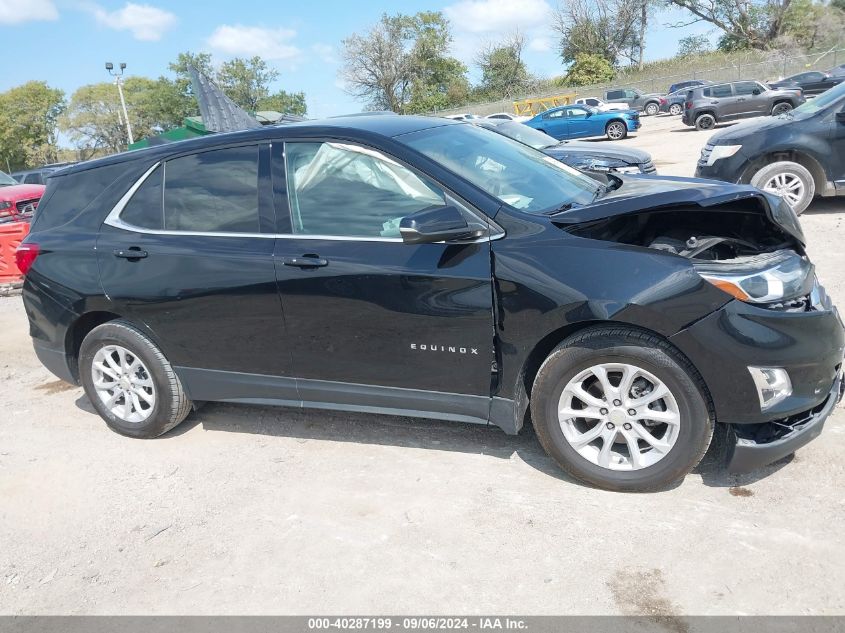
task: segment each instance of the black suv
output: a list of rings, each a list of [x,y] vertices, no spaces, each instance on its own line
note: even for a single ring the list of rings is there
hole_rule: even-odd
[[[688,91],[682,119],[683,123],[699,130],[711,130],[716,124],[742,119],[769,115],[778,116],[806,102],[800,90],[780,89],[771,89],[756,81],[738,81],[734,82],[694,88]]]
[[[795,214],[781,199],[748,186],[657,176],[604,175],[601,183],[519,142],[470,124],[421,117],[371,116],[333,119],[203,137],[84,163],[54,174],[17,259],[26,276],[23,295],[37,356],[60,379],[82,384],[93,406],[113,430],[132,437],[153,438],[175,427],[202,401],[257,403],[395,414],[492,425],[515,435],[529,413],[539,440],[553,459],[575,477],[614,490],[660,488],[691,471],[707,450],[717,421],[731,431],[730,469],[744,471],[787,455],[817,435],[840,395],[843,330],[837,312],[817,282]]]
[[[696,176],[733,182],[750,183],[764,190],[782,196],[798,214],[802,213],[817,195],[826,196],[845,195],[845,84],[841,84],[782,116],[745,122],[714,134],[702,151],[696,170]]]

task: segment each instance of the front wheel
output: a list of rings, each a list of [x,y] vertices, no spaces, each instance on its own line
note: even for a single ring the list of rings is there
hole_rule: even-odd
[[[781,196],[792,208],[797,215],[803,213],[812,201],[815,194],[815,184],[812,174],[801,164],[789,161],[779,161],[761,168],[751,179],[750,184],[763,190]]]
[[[775,104],[772,110],[772,116],[778,116],[790,112],[793,108],[791,104],[787,102],[781,102],[776,104]]]
[[[653,116],[657,115],[659,111],[659,104],[652,102],[646,105],[644,110],[646,115]]]
[[[91,403],[110,428],[118,433],[135,438],[153,438],[165,433],[180,423],[189,413],[191,404],[170,364],[155,344],[132,324],[121,320],[115,320],[96,327],[84,338],[80,351],[79,369],[84,389]]]
[[[669,108],[669,113],[672,115],[680,115],[682,112],[682,108],[680,104],[672,104]]]
[[[709,446],[713,432],[713,420],[706,402],[701,378],[688,360],[662,339],[640,330],[621,327],[600,327],[586,330],[567,339],[552,352],[540,368],[531,393],[531,415],[538,438],[545,451],[567,472],[578,479],[605,489],[621,491],[645,491],[663,488],[683,477],[698,464]]]
[[[621,140],[627,137],[627,126],[623,123],[618,121],[614,121],[609,123],[606,129],[606,134],[609,140]]]

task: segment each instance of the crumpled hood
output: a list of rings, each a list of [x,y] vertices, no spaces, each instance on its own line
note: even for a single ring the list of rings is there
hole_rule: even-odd
[[[543,152],[557,159],[566,156],[575,156],[588,155],[602,158],[604,157],[621,160],[632,165],[648,162],[651,158],[648,152],[614,143],[606,142],[597,143],[581,141],[569,141],[544,149]]]
[[[763,195],[759,190],[749,185],[737,185],[718,181],[690,178],[663,176],[628,176],[613,174],[623,181],[622,185],[604,195],[592,204],[573,208],[554,215],[553,222],[563,224],[577,223],[621,215],[636,213],[644,210],[693,204],[705,207],[712,206],[735,200]]]

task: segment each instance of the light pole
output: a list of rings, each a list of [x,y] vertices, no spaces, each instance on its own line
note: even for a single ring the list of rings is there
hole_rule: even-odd
[[[126,67],[126,63],[120,63],[119,66],[120,72],[114,72],[114,65],[110,62],[106,62],[105,67],[111,76],[115,77],[115,83],[118,89],[128,136],[129,144],[134,143],[133,135],[122,88],[122,79],[123,73]]]

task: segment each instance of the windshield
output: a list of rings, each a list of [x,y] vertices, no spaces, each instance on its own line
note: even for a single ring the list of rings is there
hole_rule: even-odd
[[[489,129],[491,129],[532,147],[539,150],[559,144],[557,140],[545,133],[518,122],[509,122],[496,125]]]
[[[12,178],[8,175],[0,171],[0,186],[5,186],[16,185],[19,183]]]
[[[560,162],[524,144],[497,133],[471,125],[445,125],[403,135],[401,141],[452,171],[512,207],[534,213],[549,212],[569,206],[590,203],[602,189],[597,182]]]
[[[797,118],[804,118],[815,114],[842,99],[845,95],[845,83],[842,83],[830,89],[813,99],[807,101],[793,110],[788,114]]]

